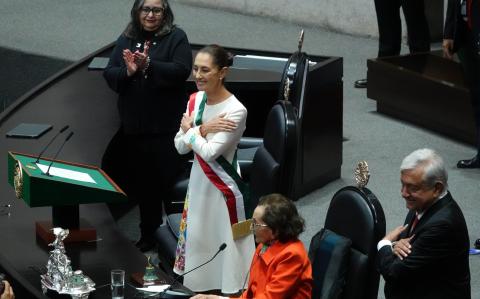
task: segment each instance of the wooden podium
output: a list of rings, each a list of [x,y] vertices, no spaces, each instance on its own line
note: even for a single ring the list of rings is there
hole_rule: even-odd
[[[367,97],[377,101],[377,111],[386,115],[409,122],[447,136],[454,139],[471,144],[476,144],[476,133],[474,116],[469,91],[464,82],[461,65],[457,62],[443,58],[439,51],[427,53],[418,53],[407,55],[377,58],[367,60],[368,71],[367,76],[368,82]]]
[[[98,203],[119,203],[127,201],[126,194],[109,178],[107,174],[97,167],[93,166],[55,160],[50,169],[49,174],[45,174],[52,160],[43,158],[36,162],[36,156],[14,152],[8,152],[8,182],[15,190],[17,198],[21,199],[30,207],[37,207],[52,206],[52,220],[39,221],[35,223],[37,236],[46,243],[50,243],[55,239],[51,229],[55,227],[69,228],[70,232],[64,242],[92,241],[97,239],[96,230],[85,220],[79,218],[79,204]]]

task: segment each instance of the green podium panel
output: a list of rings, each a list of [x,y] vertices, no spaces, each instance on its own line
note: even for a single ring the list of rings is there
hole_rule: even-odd
[[[127,196],[108,176],[107,174],[97,167],[56,160],[49,168],[52,160],[48,159],[41,159],[37,162],[35,156],[13,152],[8,152],[8,183],[14,187],[16,196],[22,199],[30,207],[37,207],[52,206],[52,221],[37,221],[36,226],[37,235],[45,242],[50,243],[55,239],[51,229],[55,227],[69,228],[70,233],[65,242],[89,241],[96,239],[96,230],[91,226],[84,219],[80,220],[79,213],[79,204],[98,203],[119,203],[127,201]]]
[[[41,159],[35,164],[36,158],[32,155],[8,152],[8,183],[14,188],[14,179],[16,168],[19,167],[23,177],[22,181],[21,196],[27,205],[31,207],[75,205],[91,203],[115,203],[126,202],[127,198],[124,192],[100,169],[94,166],[84,165],[61,161],[55,161],[49,171],[50,175],[46,175],[45,172],[52,160],[45,159]]]

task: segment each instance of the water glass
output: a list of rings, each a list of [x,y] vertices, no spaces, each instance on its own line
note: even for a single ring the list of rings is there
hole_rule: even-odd
[[[112,299],[123,299],[124,297],[124,288],[125,276],[125,272],[124,270],[114,269],[116,270],[111,270],[111,283]]]

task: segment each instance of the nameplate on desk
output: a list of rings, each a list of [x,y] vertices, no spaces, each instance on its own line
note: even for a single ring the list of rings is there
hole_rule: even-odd
[[[88,70],[103,70],[107,67],[109,60],[109,58],[107,57],[94,57],[88,66]]]
[[[48,124],[23,123],[22,123],[17,126],[6,133],[7,138],[8,137],[21,138],[38,138],[47,132],[52,128],[52,125]]]
[[[146,287],[138,288],[136,289],[143,292],[147,292],[158,293],[165,291],[166,289],[170,287],[170,285],[166,284],[162,285],[154,285]]]
[[[87,173],[66,169],[55,167],[51,167],[49,171],[49,174],[53,176],[58,177],[65,178],[77,181],[93,183],[96,184],[96,183],[91,176]],[[41,164],[37,163],[37,167],[44,173],[46,173],[49,166]]]

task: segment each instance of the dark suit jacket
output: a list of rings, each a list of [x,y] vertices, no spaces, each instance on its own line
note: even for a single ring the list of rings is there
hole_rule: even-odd
[[[466,23],[463,19],[460,11],[461,9],[460,0],[448,0],[447,12],[446,15],[444,31],[444,39],[454,39],[454,50],[455,52],[467,42],[466,34],[466,30],[468,30],[468,27]],[[474,45],[480,52],[480,0],[472,0],[471,13],[472,11],[472,30],[474,38]]]
[[[402,261],[394,255],[390,246],[383,246],[378,253],[377,266],[385,281],[385,294],[387,299],[400,298],[417,299],[467,299],[471,299],[469,260],[469,238],[467,228],[463,214],[458,206],[449,193],[438,201],[426,211],[411,233],[415,235],[411,242],[412,247],[410,255]],[[405,223],[412,224],[415,211],[409,211]],[[408,232],[404,232],[400,237],[406,239]]]

